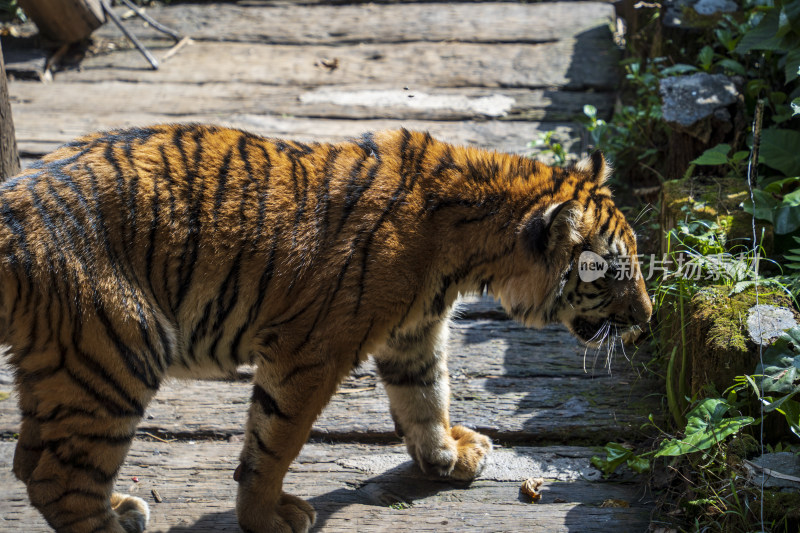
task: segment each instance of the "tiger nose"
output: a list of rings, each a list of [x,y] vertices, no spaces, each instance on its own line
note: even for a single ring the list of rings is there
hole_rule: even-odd
[[[636,301],[630,304],[629,309],[629,315],[634,323],[641,325],[645,325],[650,320],[652,313],[652,303],[649,296],[645,291],[639,295]]]

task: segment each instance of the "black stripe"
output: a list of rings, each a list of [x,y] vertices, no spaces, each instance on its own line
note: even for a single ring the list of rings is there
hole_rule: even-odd
[[[85,488],[78,488],[76,489],[70,489],[65,491],[57,497],[47,502],[39,504],[39,508],[43,507],[45,508],[60,502],[66,497],[74,495],[78,495],[92,499],[105,501],[108,497],[105,492],[95,492]]]
[[[72,469],[81,471],[86,473],[97,482],[103,484],[112,482],[117,474],[119,466],[111,473],[106,472],[96,465],[87,462],[86,452],[73,455],[66,455],[62,456],[59,452],[59,446],[55,445],[47,447],[53,456],[61,465]],[[64,441],[59,441],[60,444],[64,444]]]
[[[296,366],[285,375],[280,382],[280,386],[284,386],[290,382],[293,378],[303,373],[326,367],[326,361],[322,361],[320,362],[310,363]]]
[[[172,169],[166,154],[165,146],[162,143],[159,147],[163,168],[163,177],[166,184],[166,190],[168,195],[170,208],[170,228],[175,220],[175,210],[176,206],[175,193],[175,189]],[[170,286],[170,281],[173,277],[173,273],[169,271],[169,260],[164,260],[163,265],[162,280],[164,293],[166,296],[167,309],[174,310],[175,306],[173,299],[173,292]],[[178,142],[174,136],[173,143],[178,144]],[[182,148],[178,146],[179,150],[183,153]],[[157,177],[153,179],[157,182]]]
[[[438,360],[431,354],[420,354],[423,356],[428,355],[433,357],[425,361],[412,360],[398,361],[383,359],[376,359],[376,366],[382,379],[386,384],[394,386],[408,386],[429,387],[436,384],[442,377],[442,371],[438,364]]]
[[[242,339],[245,333],[259,315],[271,280],[274,274],[275,258],[278,240],[278,234],[274,234],[269,257],[259,280],[256,299],[248,311],[246,323],[242,324],[237,332],[231,345],[231,354],[237,361],[242,362],[245,358],[239,357],[239,350]]]
[[[364,152],[366,157],[375,157],[379,161],[381,161],[381,157],[379,148],[374,138],[374,134],[371,132],[366,132],[355,142]]]
[[[277,460],[280,460],[280,456],[273,450],[266,445],[260,437],[255,429],[250,432],[254,439],[258,448],[263,454],[271,457]]]
[[[23,257],[23,263],[25,272],[28,279],[32,278],[32,258],[27,239],[25,228],[6,199],[3,198],[1,212],[4,222],[10,229],[17,239],[16,247],[22,251]]]
[[[321,243],[325,242],[329,228],[330,188],[330,182],[333,176],[332,172],[337,159],[341,152],[338,147],[331,146],[329,150],[322,168],[321,173],[322,179],[317,190],[315,210],[315,216],[317,227],[317,240]]]
[[[195,144],[195,150],[193,168],[187,168],[186,182],[187,186],[187,201],[190,205],[187,234],[178,271],[179,278],[179,286],[176,298],[176,310],[182,306],[191,283],[199,251],[201,209],[204,192],[205,181],[199,172],[201,159],[203,150],[201,142],[203,137],[204,131],[198,128],[193,132],[192,137]],[[199,189],[195,190],[195,179],[200,180]]]
[[[57,523],[57,527],[54,525],[54,529],[61,529],[65,530],[74,525],[86,521],[92,520],[103,515],[107,515],[105,520],[100,525],[93,529],[90,533],[104,531],[108,529],[108,523],[115,518],[113,514],[109,513],[107,509],[103,506],[97,511],[90,514],[82,514],[76,518],[66,522],[61,522]]]
[[[282,412],[274,398],[270,395],[259,385],[255,383],[253,390],[251,402],[258,404],[266,416],[275,416],[284,420],[289,420],[289,416]]]
[[[130,228],[130,234],[128,244],[126,248],[126,253],[132,252],[135,241],[135,237],[137,233],[137,205],[138,187],[140,178],[139,173],[136,167],[133,151],[133,146],[131,140],[123,145],[123,150],[131,170],[131,177],[128,181],[129,190],[127,200],[129,223],[126,228]]]
[[[218,216],[227,191],[226,188],[229,177],[230,165],[233,154],[233,147],[229,148],[224,157],[221,165],[218,171],[217,180],[217,188],[214,201],[213,216],[214,230],[217,230]]]

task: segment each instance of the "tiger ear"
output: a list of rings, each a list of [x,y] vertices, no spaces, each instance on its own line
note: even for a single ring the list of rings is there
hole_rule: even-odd
[[[552,253],[559,246],[570,248],[582,239],[579,230],[583,207],[577,200],[571,200],[548,208],[543,214],[532,216],[525,225],[523,232],[524,239],[530,250],[537,255]]]
[[[611,175],[613,169],[609,165],[600,151],[596,150],[588,156],[575,164],[575,169],[580,172],[589,174],[592,180],[599,185],[603,185]]]

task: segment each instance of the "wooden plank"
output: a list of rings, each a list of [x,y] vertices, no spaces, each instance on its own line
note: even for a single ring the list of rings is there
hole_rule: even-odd
[[[604,2],[553,2],[532,4],[499,2],[495,3],[415,3],[343,5],[291,6],[244,6],[224,3],[149,7],[146,12],[160,22],[197,40],[253,42],[300,45],[313,44],[401,43],[416,41],[456,41],[486,43],[518,42],[539,43],[574,37],[598,27],[607,29],[614,16],[613,6]],[[141,38],[160,39],[164,36],[135,18],[126,23]],[[111,39],[120,33],[114,26],[107,24],[94,35]]]
[[[112,80],[104,83],[64,82],[60,79],[57,85],[18,81],[10,85],[11,100],[17,112],[46,112],[54,109],[75,115],[112,114],[127,109],[140,113],[162,113],[170,116],[195,115],[215,115],[222,117],[243,113],[330,119],[463,120],[499,119],[506,120],[567,121],[583,116],[583,105],[592,103],[597,109],[600,117],[609,117],[613,104],[613,94],[606,92],[587,93],[541,89],[532,90],[522,89],[439,88],[417,87],[408,90],[389,85],[322,87],[312,89],[232,82],[223,84],[198,84],[172,83],[146,84]]]
[[[577,39],[568,39],[542,44],[497,44],[490,46],[474,43],[409,43],[330,46],[314,45],[302,46],[223,42],[198,42],[183,49],[161,69],[153,71],[136,50],[123,50],[84,59],[79,70],[63,71],[56,76],[56,81],[108,81],[121,80],[142,83],[228,83],[232,81],[269,85],[327,86],[334,85],[393,85],[398,89],[406,86],[449,87],[565,88],[571,90],[613,90],[617,83],[617,52],[606,31],[592,31]],[[171,42],[153,43],[153,52],[158,58],[170,46]],[[335,68],[325,67],[324,62],[337,64]]]
[[[330,445],[307,443],[285,480],[285,490],[307,499],[318,511],[317,531],[508,531],[601,533],[612,527],[620,531],[645,531],[649,522],[650,507],[641,501],[642,489],[638,485],[597,481],[601,475],[589,465],[590,449],[574,447],[495,449],[485,472],[470,485],[427,477],[411,462],[402,446],[360,445]],[[241,444],[220,442],[183,442],[165,443],[136,440],[120,475],[116,489],[143,497],[151,505],[151,521],[148,531],[195,532],[238,531],[234,510],[236,485],[232,478]],[[9,472],[14,443],[3,441],[0,445],[0,497],[5,502],[0,527],[35,533],[49,531],[40,516],[28,503],[23,485]],[[544,477],[541,503],[533,505],[519,493],[520,482],[528,477]],[[601,507],[606,499],[625,500],[631,507]],[[151,490],[156,488],[163,502],[154,501]]]
[[[567,151],[580,152],[578,128],[573,124],[506,121],[474,121],[456,122],[405,120],[332,120],[254,115],[233,115],[227,116],[190,114],[186,115],[149,114],[122,110],[116,113],[75,115],[56,108],[34,110],[17,107],[12,103],[19,151],[21,155],[31,157],[45,154],[66,142],[86,133],[120,127],[141,126],[159,123],[189,122],[208,123],[239,128],[261,135],[304,141],[340,141],[357,137],[364,132],[404,127],[409,129],[429,131],[438,138],[460,145],[470,145],[523,154],[530,153],[529,143],[544,131],[555,130],[558,138],[563,140]]]

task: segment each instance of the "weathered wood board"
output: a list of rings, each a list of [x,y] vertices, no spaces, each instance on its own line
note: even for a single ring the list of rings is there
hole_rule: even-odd
[[[573,90],[612,90],[617,82],[615,49],[607,47],[607,34],[598,34],[595,39],[582,42],[570,39],[541,44],[496,44],[491,46],[475,43],[408,43],[329,46],[319,45],[302,46],[228,42],[198,42],[183,49],[162,68],[156,71],[151,70],[137,51],[130,49],[90,57],[83,61],[80,70],[65,70],[56,76],[59,82],[88,81],[95,82],[121,80],[142,83],[226,83],[232,80],[243,83],[305,86],[370,84],[374,83],[393,84],[398,88],[415,86],[460,88],[469,87],[546,88],[555,86]],[[170,42],[161,41],[152,44],[156,57],[165,52]],[[335,62],[335,69],[322,64]],[[201,68],[210,65],[215,68]]]
[[[285,480],[285,490],[308,500],[318,511],[317,531],[459,531],[506,531],[606,533],[611,527],[625,532],[645,531],[649,522],[648,500],[638,485],[600,481],[600,473],[588,464],[593,452],[587,448],[560,446],[544,448],[522,447],[495,449],[483,474],[470,485],[425,476],[411,461],[402,445],[335,444],[307,443]],[[236,485],[232,478],[241,444],[224,442],[180,442],[166,443],[136,440],[118,479],[117,490],[143,497],[151,506],[151,522],[148,531],[197,532],[238,531],[234,509]],[[28,503],[24,487],[9,471],[15,443],[5,442],[0,443],[0,486],[4,487],[4,501],[0,518],[0,530],[36,533],[50,531],[36,511]],[[529,477],[545,478],[541,503],[534,504],[518,491],[522,481]],[[622,501],[630,507],[605,507],[607,500]],[[155,489],[163,501],[156,504],[151,490]]]
[[[552,122],[573,120],[582,115],[582,105],[593,104],[601,117],[610,115],[611,100],[606,92],[579,93],[547,89],[409,88],[393,85],[322,86],[313,88],[276,86],[235,82],[203,84],[167,83],[141,83],[122,81],[109,81],[101,84],[77,81],[60,84],[58,112],[68,116],[85,114],[88,100],[97,115],[118,114],[127,108],[133,112],[176,117],[195,115],[209,115],[221,118],[242,113],[330,119],[385,119],[447,121],[482,119],[547,121]],[[53,89],[47,84],[16,82],[12,99],[16,113],[25,114],[53,106]]]
[[[485,3],[401,3],[382,5],[369,4],[351,5],[337,5],[245,6],[221,3],[211,6],[205,4],[147,7],[147,13],[161,23],[197,40],[252,42],[299,45],[318,44],[334,45],[343,44],[457,41],[493,44],[498,43],[541,43],[577,37],[598,27],[608,27],[614,16],[613,6],[604,2],[515,3],[511,2]],[[164,35],[135,18],[126,23],[138,37],[145,39],[163,39]],[[108,24],[96,32],[96,36],[109,38],[121,34],[115,26]]]

